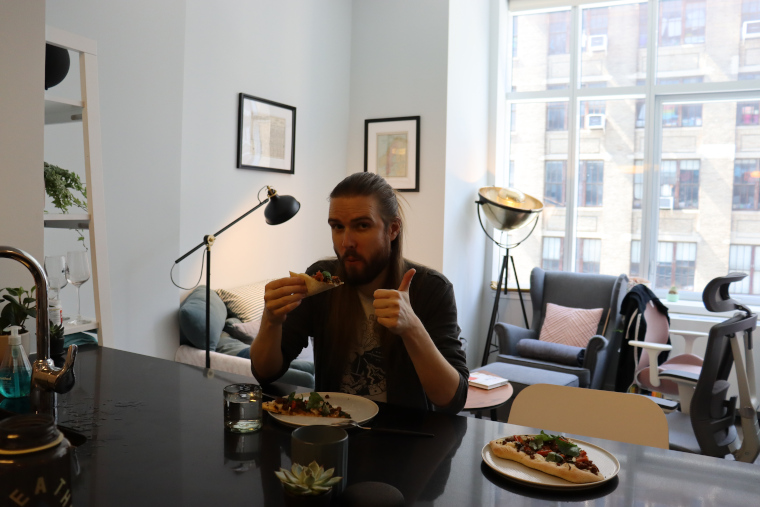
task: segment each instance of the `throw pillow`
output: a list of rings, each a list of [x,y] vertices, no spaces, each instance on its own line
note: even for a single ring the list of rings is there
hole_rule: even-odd
[[[206,329],[205,308],[206,298],[205,291],[206,287],[202,285],[195,288],[187,298],[181,303],[179,314],[181,337],[181,343],[188,342],[197,348],[205,350]],[[210,341],[210,350],[215,350],[224,326],[227,310],[223,302],[215,292],[210,291],[210,313],[209,317]]]
[[[517,351],[520,357],[529,358],[576,367],[582,366],[585,349],[579,347],[531,339],[522,339],[517,344]]]
[[[254,320],[256,321],[236,323],[226,326],[226,330],[231,336],[248,345],[252,343],[259,331],[261,319]]]
[[[216,292],[232,313],[234,313],[242,322],[248,322],[261,319],[265,305],[264,298],[265,285],[269,281],[263,281],[255,283],[230,289],[218,289]]]
[[[603,312],[603,308],[591,309],[582,309],[565,307],[547,302],[546,313],[539,340],[585,348],[592,336],[596,334]]]

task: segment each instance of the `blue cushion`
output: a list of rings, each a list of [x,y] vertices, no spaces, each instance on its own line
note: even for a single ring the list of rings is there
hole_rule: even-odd
[[[188,344],[205,351],[206,328],[205,323],[206,287],[202,285],[195,288],[180,306],[179,318],[180,330],[180,344]],[[227,315],[226,306],[215,291],[210,291],[210,313],[209,318],[210,340],[210,350],[215,350],[224,326]]]

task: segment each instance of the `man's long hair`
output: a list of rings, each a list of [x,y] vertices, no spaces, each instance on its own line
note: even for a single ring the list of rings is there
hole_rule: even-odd
[[[352,174],[340,182],[330,194],[330,199],[345,197],[365,196],[375,198],[386,231],[396,221],[399,225],[399,233],[391,243],[390,254],[386,279],[381,287],[388,289],[397,289],[402,281],[405,270],[405,262],[402,253],[404,230],[403,211],[399,204],[397,194],[384,178],[373,173],[364,172]],[[331,291],[331,297],[327,328],[327,339],[331,341],[330,354],[326,359],[329,365],[326,370],[329,376],[327,380],[330,389],[338,390],[344,372],[346,368],[349,355],[361,329],[360,325],[364,319],[365,314],[356,287],[345,283],[340,290]],[[385,328],[378,325],[380,340],[387,372],[388,349],[393,340],[399,339]],[[337,273],[344,281],[347,275],[338,261]]]

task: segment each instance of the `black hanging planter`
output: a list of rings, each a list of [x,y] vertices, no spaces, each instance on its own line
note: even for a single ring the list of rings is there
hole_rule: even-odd
[[[46,90],[59,84],[65,79],[70,67],[70,59],[68,50],[50,44],[46,44],[45,73],[45,88]]]

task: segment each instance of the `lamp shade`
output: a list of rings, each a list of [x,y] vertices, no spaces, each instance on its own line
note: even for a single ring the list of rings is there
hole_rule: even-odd
[[[540,213],[543,209],[542,202],[531,196],[518,191],[496,187],[484,187],[479,190],[479,197],[478,204],[482,206],[487,219],[496,230],[506,231],[518,229],[527,223],[530,218],[536,213]],[[513,198],[519,194],[520,198]]]
[[[270,201],[267,205],[264,211],[266,222],[270,225],[277,225],[287,221],[297,214],[300,208],[300,204],[293,196],[281,196],[274,192],[269,194]]]

